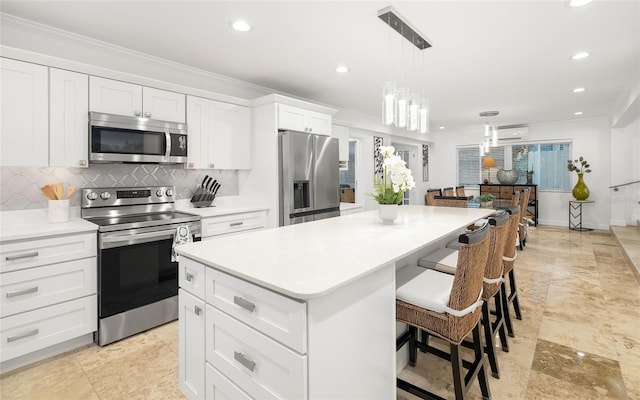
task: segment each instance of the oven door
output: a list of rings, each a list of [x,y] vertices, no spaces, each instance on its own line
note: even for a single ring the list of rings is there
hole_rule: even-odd
[[[172,249],[176,227],[170,227],[134,229],[126,231],[107,232],[98,234],[98,244],[99,252],[98,256],[99,318],[105,318],[129,310],[159,301],[177,295],[178,285],[178,263],[171,261]],[[201,238],[199,224],[190,228],[193,240],[198,242]]]

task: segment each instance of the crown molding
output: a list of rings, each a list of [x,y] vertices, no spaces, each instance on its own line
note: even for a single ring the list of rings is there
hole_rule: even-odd
[[[23,30],[50,37],[71,43],[75,43],[116,53],[121,55],[138,59],[145,62],[192,74],[196,74],[211,79],[261,93],[271,93],[278,92],[273,89],[209,71],[148,54],[89,37],[78,34],[6,13],[0,12],[0,24],[5,25],[13,25]]]

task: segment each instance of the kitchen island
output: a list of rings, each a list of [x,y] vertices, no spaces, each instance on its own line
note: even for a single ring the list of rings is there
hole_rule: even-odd
[[[239,398],[314,399],[344,398],[383,399],[395,398],[396,357],[395,352],[395,268],[413,262],[436,244],[452,238],[467,225],[490,214],[494,210],[416,206],[401,206],[395,225],[383,225],[375,211],[221,238],[206,242],[187,244],[180,247],[180,388],[190,398]]]

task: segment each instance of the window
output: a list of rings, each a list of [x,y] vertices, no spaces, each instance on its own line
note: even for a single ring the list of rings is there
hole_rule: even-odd
[[[490,148],[489,154],[496,162],[496,167],[489,170],[481,168],[481,159],[478,146],[462,147],[457,148],[458,166],[458,175],[457,180],[459,185],[474,186],[488,177],[488,173],[491,172],[490,182],[497,182],[496,174],[498,169],[514,169],[520,171],[520,175],[516,184],[537,184],[540,190],[571,190],[571,177],[566,166],[567,162],[571,157],[571,143],[541,143],[537,144],[509,145]]]
[[[349,153],[348,168],[340,170],[339,174],[341,193],[341,202],[355,203],[356,177],[356,170],[355,166],[356,162],[356,154],[357,140],[349,139]]]

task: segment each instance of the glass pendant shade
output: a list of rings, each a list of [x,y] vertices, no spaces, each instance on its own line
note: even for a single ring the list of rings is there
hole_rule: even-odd
[[[490,135],[490,126],[487,122],[485,125],[485,129],[484,134],[485,138],[488,138]]]
[[[491,146],[493,147],[497,147],[498,145],[498,133],[496,128],[495,127],[491,127],[492,137],[491,142]]]
[[[383,91],[382,116],[382,123],[385,125],[393,125],[395,118],[394,112],[395,114],[396,88],[396,83],[393,81],[384,82]]]
[[[401,128],[405,128],[407,125],[408,108],[409,94],[409,89],[405,87],[397,88],[396,103],[396,114],[397,118],[396,125]]]
[[[484,143],[480,143],[479,147],[480,153],[480,155],[482,158],[485,154],[485,147]]]
[[[428,99],[422,99],[420,103],[419,114],[419,127],[420,133],[429,133],[429,103]]]
[[[416,94],[412,94],[409,99],[408,106],[408,120],[407,129],[410,131],[415,131],[418,129],[419,117],[419,98]]]

